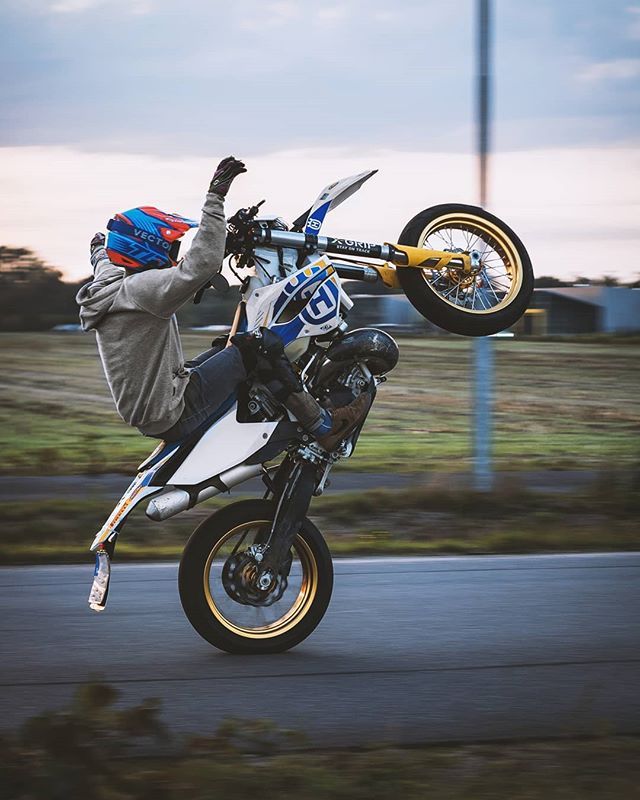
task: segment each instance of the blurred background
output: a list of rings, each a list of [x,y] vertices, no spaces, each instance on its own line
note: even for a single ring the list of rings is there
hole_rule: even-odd
[[[7,0],[2,4],[1,173],[0,240],[5,246],[29,247],[71,281],[87,276],[87,242],[115,211],[146,203],[197,217],[212,169],[229,152],[246,159],[250,172],[234,185],[228,204],[231,209],[266,197],[267,209],[294,219],[331,180],[373,167],[381,170],[365,189],[329,217],[326,230],[368,240],[394,239],[417,210],[442,202],[476,202],[475,155],[475,2],[355,0],[321,3],[287,0],[247,0],[240,4],[195,0],[182,6],[166,0]],[[490,204],[526,241],[538,274],[565,280],[610,276],[626,284],[638,279],[640,164],[638,152],[640,6],[630,0],[496,3],[492,14],[493,114]]]
[[[236,4],[208,0],[4,0],[0,7],[0,313],[1,364],[0,560],[4,565],[88,563],[87,545],[153,444],[125,426],[114,411],[92,337],[78,331],[75,292],[89,277],[88,242],[115,212],[145,203],[196,218],[217,161],[231,153],[245,160],[249,171],[232,185],[226,212],[266,198],[265,210],[293,220],[330,181],[371,168],[380,172],[325,220],[324,233],[369,241],[394,241],[408,220],[426,207],[445,202],[478,203],[476,88],[477,3],[467,0],[327,0],[247,0]],[[478,493],[471,482],[474,434],[473,345],[422,320],[403,295],[353,283],[346,288],[356,301],[349,324],[383,326],[400,339],[401,362],[380,391],[355,457],[337,468],[333,490],[313,504],[313,515],[337,555],[499,554],[628,551],[639,550],[638,517],[640,405],[640,5],[632,0],[498,1],[491,3],[491,127],[487,206],[517,232],[531,255],[537,283],[530,309],[507,337],[493,340],[492,490]],[[571,614],[550,610],[538,634],[530,633],[532,650],[567,641],[566,661],[591,647],[637,659],[638,631],[611,601],[614,581],[607,579],[598,602],[585,588],[583,637],[571,651]],[[222,502],[214,500],[157,528],[138,510],[118,548],[118,559],[177,559],[192,528]],[[179,312],[187,358],[201,351],[231,322],[236,295],[210,297]],[[467,725],[470,737],[558,734],[554,727],[519,719],[515,726],[478,731],[461,708],[459,730],[439,727],[385,728],[391,741],[455,739]],[[575,778],[591,762],[599,779],[637,763],[637,742],[547,757]],[[615,711],[582,715],[581,694],[562,731],[640,730],[638,703],[622,698]],[[270,730],[243,730],[216,741],[238,757],[237,740],[273,744]],[[546,756],[509,753],[506,772],[517,798],[516,776]],[[552,685],[596,692],[610,684],[600,675],[587,685],[578,673]],[[489,769],[505,751],[465,755],[457,777],[472,765]],[[13,648],[15,676],[26,657],[49,663],[25,638]],[[123,733],[108,701],[96,727]],[[5,701],[15,721],[40,704]],[[485,706],[502,714],[502,686],[496,682]],[[394,645],[408,662],[416,656],[406,641]],[[502,796],[490,780],[475,796]],[[400,792],[393,756],[386,781]],[[91,691],[80,698],[78,708],[97,708]],[[66,653],[79,655],[82,643],[69,639]],[[590,783],[574,796],[600,796]],[[57,667],[64,676],[73,657],[61,658]],[[339,631],[324,641],[329,650],[341,640]],[[7,587],[23,580],[5,571]],[[56,648],[53,628],[43,639]],[[629,687],[615,672],[613,684]],[[635,594],[625,607],[638,609]]]

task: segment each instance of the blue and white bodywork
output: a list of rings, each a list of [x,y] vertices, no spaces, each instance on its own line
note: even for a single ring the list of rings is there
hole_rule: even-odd
[[[258,287],[249,293],[246,303],[247,330],[252,331],[262,326],[269,328],[278,334],[286,346],[301,337],[311,337],[325,334],[338,326],[341,320],[340,312],[342,304],[348,311],[352,306],[352,302],[341,287],[339,279],[329,259],[323,256],[284,279],[270,285]]]

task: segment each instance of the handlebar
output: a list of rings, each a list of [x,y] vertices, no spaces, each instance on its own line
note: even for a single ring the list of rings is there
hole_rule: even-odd
[[[295,249],[308,254],[323,252],[336,255],[379,260],[391,263],[398,267],[419,267],[425,269],[441,269],[448,267],[470,274],[477,265],[472,263],[471,254],[452,250],[437,250],[404,245],[382,244],[301,233],[296,231],[285,231],[271,228],[267,225],[255,221],[256,214],[263,201],[248,209],[242,209],[229,219],[226,253],[240,255],[239,266],[244,266],[251,260],[250,251],[256,245],[263,244],[269,246]],[[364,280],[373,280],[370,276],[358,278]],[[368,274],[358,271],[358,276]]]
[[[251,229],[251,236],[255,244],[269,244],[274,246],[287,247],[310,252],[325,252],[335,254],[377,259],[391,262],[400,266],[405,266],[409,263],[406,253],[390,244],[381,245],[346,239],[312,235],[288,231],[271,230],[267,228],[257,227]]]

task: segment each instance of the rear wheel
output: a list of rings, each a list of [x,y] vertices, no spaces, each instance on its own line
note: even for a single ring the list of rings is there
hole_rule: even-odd
[[[259,589],[255,581],[259,565],[255,556],[268,537],[275,512],[275,503],[263,500],[249,500],[233,504],[213,514],[195,530],[185,548],[179,569],[179,592],[184,611],[196,631],[211,644],[227,652],[245,654],[265,654],[285,651],[298,644],[314,630],[324,615],[331,597],[333,581],[332,561],[327,545],[317,528],[307,519],[303,520],[290,551],[290,558],[267,591]]]
[[[471,336],[486,336],[508,328],[520,318],[528,306],[533,289],[533,271],[526,249],[514,232],[498,218],[479,207],[457,204],[446,204],[433,207],[419,213],[406,225],[399,239],[399,243],[429,249],[470,254],[474,263],[470,273],[450,267],[440,269],[398,268],[398,278],[409,300],[426,319],[451,332]]]

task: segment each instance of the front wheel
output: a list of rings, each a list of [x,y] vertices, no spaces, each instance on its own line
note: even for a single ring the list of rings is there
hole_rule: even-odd
[[[470,273],[449,266],[440,270],[398,267],[398,279],[408,299],[424,317],[448,331],[469,336],[486,336],[508,328],[520,318],[529,304],[533,289],[533,272],[530,259],[523,244],[513,231],[498,218],[479,207],[457,204],[443,204],[424,210],[411,219],[401,233],[398,244],[472,255],[473,266]]]
[[[179,591],[183,608],[191,624],[202,637],[218,648],[235,654],[263,654],[281,652],[292,648],[312,633],[322,619],[330,601],[333,583],[333,571],[330,553],[321,533],[308,519],[304,519],[292,545],[289,558],[268,590],[258,589],[256,582],[258,567],[256,555],[268,537],[276,508],[274,502],[263,500],[248,500],[233,504],[213,514],[194,531],[185,548],[179,568]]]

